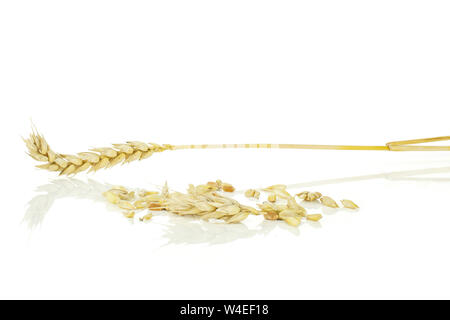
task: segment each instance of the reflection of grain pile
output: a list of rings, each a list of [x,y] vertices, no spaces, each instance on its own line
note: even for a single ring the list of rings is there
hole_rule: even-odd
[[[188,187],[187,193],[175,192],[169,192],[167,184],[161,192],[144,190],[136,191],[130,191],[123,187],[115,187],[104,193],[107,200],[125,211],[124,215],[128,218],[134,218],[136,210],[149,210],[150,212],[140,217],[141,221],[151,220],[154,211],[168,211],[183,216],[196,216],[206,220],[215,219],[224,221],[228,223],[237,223],[243,221],[250,215],[261,215],[267,220],[282,220],[293,226],[298,226],[303,218],[312,221],[318,221],[322,218],[322,214],[307,214],[307,212],[286,189],[286,185],[275,185],[261,190],[268,193],[268,200],[257,204],[259,209],[244,205],[224,194],[235,190],[232,185],[218,181],[205,184]],[[310,194],[320,195],[323,205],[334,207],[335,201],[328,197],[323,197],[318,192]],[[354,210],[358,206],[349,200],[343,200],[342,202],[346,208],[351,208],[350,203],[354,205]],[[260,191],[252,190],[246,194],[256,199],[255,194]],[[303,201],[315,201],[314,196],[305,196]]]

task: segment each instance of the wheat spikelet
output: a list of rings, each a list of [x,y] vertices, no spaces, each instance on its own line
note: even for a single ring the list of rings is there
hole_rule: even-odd
[[[57,153],[52,150],[43,136],[34,129],[28,139],[23,139],[27,147],[29,156],[38,161],[46,163],[36,166],[38,168],[57,172],[61,175],[73,175],[86,170],[91,173],[103,168],[108,168],[116,165],[149,158],[153,153],[173,149],[172,145],[160,145],[153,143],[145,143],[137,141],[130,141],[123,144],[115,144],[111,147],[101,148],[94,148],[86,152],[82,152],[75,155]]]

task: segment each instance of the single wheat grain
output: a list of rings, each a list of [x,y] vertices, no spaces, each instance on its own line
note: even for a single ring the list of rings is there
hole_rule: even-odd
[[[274,194],[270,194],[268,197],[268,201],[273,203],[277,201],[277,196]]]
[[[323,195],[319,192],[313,192],[305,191],[298,194],[296,195],[301,199],[302,199],[306,201],[314,201],[320,199],[322,196]]]
[[[310,214],[306,215],[306,217],[307,220],[316,222],[322,219],[322,214]]]
[[[252,198],[259,199],[260,195],[260,192],[256,190],[252,189],[249,189],[244,192],[246,193],[244,193],[247,198]]]
[[[337,203],[332,198],[327,196],[323,196],[320,200],[322,204],[328,207],[334,208],[338,208],[339,207]]]
[[[344,199],[345,200],[341,200],[341,202],[345,208],[351,209],[355,210],[353,209],[357,209],[360,207],[354,203],[354,202],[350,200],[346,200]]]

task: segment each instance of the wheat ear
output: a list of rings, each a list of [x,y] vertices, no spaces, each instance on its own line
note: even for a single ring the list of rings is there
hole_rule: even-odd
[[[199,149],[238,148],[269,148],[292,149],[335,150],[360,150],[383,151],[450,151],[450,146],[416,146],[424,143],[450,140],[450,136],[422,139],[409,140],[390,142],[382,146],[322,145],[294,144],[223,144],[177,145],[147,143],[136,141],[131,141],[121,144],[115,144],[111,147],[91,149],[89,152],[82,152],[75,155],[61,154],[53,152],[44,138],[37,130],[33,130],[28,139],[24,139],[28,149],[28,153],[33,159],[46,163],[36,166],[39,168],[58,172],[62,175],[73,175],[86,170],[93,171],[114,166],[120,163],[127,163],[138,160],[146,159],[156,152],[161,152],[166,150]]]
[[[89,152],[82,152],[74,155],[55,153],[49,146],[44,137],[35,130],[33,131],[28,139],[23,139],[28,149],[28,154],[37,161],[44,162],[46,164],[37,165],[38,168],[57,172],[61,175],[73,175],[89,169],[89,172],[111,167],[123,163],[128,163],[133,161],[146,159],[156,152],[160,152],[173,149],[172,145],[160,145],[153,143],[145,143],[137,141],[131,141],[121,144],[115,144],[111,147],[89,149]]]

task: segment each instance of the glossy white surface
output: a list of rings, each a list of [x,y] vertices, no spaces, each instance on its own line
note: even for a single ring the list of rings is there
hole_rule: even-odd
[[[0,3],[0,104],[3,110],[2,130],[0,244],[0,298],[268,298],[450,298],[449,254],[450,232],[450,153],[411,153],[280,150],[186,150],[160,153],[144,161],[72,179],[61,178],[33,168],[34,162],[26,157],[20,136],[28,134],[30,116],[56,151],[69,153],[128,140],[178,144],[203,143],[273,143],[380,144],[393,140],[449,135],[450,42],[450,7],[447,2],[381,1],[374,3],[351,1],[288,2],[232,1],[220,4],[208,1],[147,3],[143,2],[80,1],[75,4],[57,1]],[[218,178],[232,183],[240,190],[280,183],[289,184],[290,191],[315,190],[339,199],[349,198],[360,204],[360,211],[325,211],[321,223],[304,223],[298,228],[253,218],[240,225],[221,225],[167,215],[158,216],[148,223],[131,223],[105,203],[100,194],[107,184],[120,184],[131,187],[156,188],[167,181],[172,189],[183,190],[190,183],[201,183]]]

